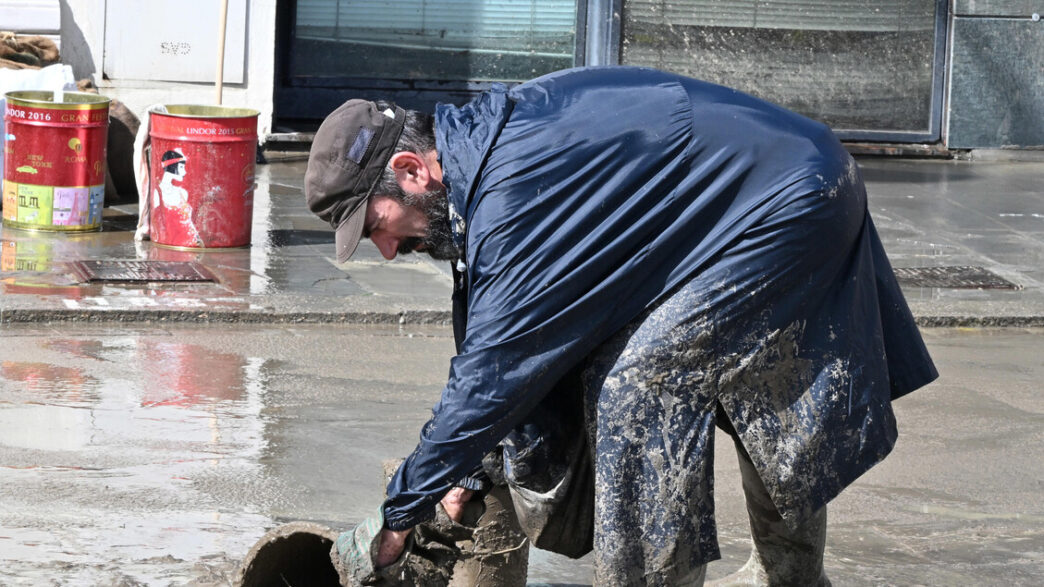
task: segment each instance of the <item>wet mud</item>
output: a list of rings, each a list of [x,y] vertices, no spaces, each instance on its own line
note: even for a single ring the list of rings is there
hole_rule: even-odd
[[[408,454],[441,391],[453,345],[450,328],[262,325],[175,326],[158,324],[52,325],[0,327],[0,585],[229,585],[246,553],[268,530],[297,519],[345,530],[367,517],[382,498],[381,462]],[[1039,498],[1039,455],[1044,452],[1043,329],[929,329],[924,334],[942,375],[939,381],[895,402],[900,437],[892,454],[831,503],[825,560],[826,574],[835,585],[926,584],[1036,585],[1044,572],[1044,506]],[[715,514],[722,559],[708,565],[708,581],[739,570],[751,553],[749,525],[734,448],[720,433],[715,448]],[[591,584],[591,557],[574,561],[533,550],[529,566],[530,584]]]
[[[253,328],[236,330],[221,325],[187,330],[134,325],[126,327],[5,327],[0,333],[0,584],[227,585],[249,548],[267,530],[289,520],[318,520],[332,527],[353,525],[380,502],[380,460],[407,453],[440,389],[452,343],[451,333],[442,330]]]

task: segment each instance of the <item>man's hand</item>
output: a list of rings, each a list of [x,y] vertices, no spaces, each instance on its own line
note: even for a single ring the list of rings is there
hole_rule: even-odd
[[[464,505],[469,502],[473,494],[472,490],[466,489],[459,487],[454,487],[442,498],[441,503],[447,514],[453,522],[460,522],[463,512]]]
[[[376,564],[377,568],[385,567],[395,562],[402,553],[407,538],[412,530],[397,531],[382,529],[379,538],[380,542]]]
[[[380,544],[376,563],[378,568],[385,567],[393,563],[401,556],[407,538],[412,530],[397,531],[382,529],[380,535]],[[455,487],[440,501],[447,514],[454,522],[459,522],[463,514],[464,505],[471,499],[474,491],[458,487]]]

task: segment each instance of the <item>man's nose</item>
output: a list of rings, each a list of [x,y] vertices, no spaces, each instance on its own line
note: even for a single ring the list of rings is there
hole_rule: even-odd
[[[391,260],[396,257],[398,249],[400,243],[400,239],[394,237],[386,234],[371,234],[371,240],[378,249],[384,258]]]

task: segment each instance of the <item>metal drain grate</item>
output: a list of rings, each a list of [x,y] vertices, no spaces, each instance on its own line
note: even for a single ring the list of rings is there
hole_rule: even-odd
[[[194,262],[177,262],[122,260],[88,260],[71,262],[82,281],[93,282],[193,282],[216,281],[215,277],[203,266]]]
[[[1017,290],[1021,287],[981,267],[969,266],[945,266],[940,267],[896,268],[894,270],[900,284],[909,286],[962,289],[1002,289]]]

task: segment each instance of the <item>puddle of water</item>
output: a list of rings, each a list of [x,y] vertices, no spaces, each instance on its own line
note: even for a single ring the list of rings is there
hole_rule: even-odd
[[[148,382],[141,400],[142,404],[147,406],[166,405],[189,405],[226,400],[234,401],[241,399],[246,389],[245,370],[247,359],[237,354],[215,352],[206,347],[176,342],[146,339],[138,346],[139,360],[146,370]]]
[[[46,396],[65,397],[74,401],[89,396],[99,387],[100,383],[97,379],[87,375],[79,368],[67,367],[39,362],[25,362],[3,361],[0,365],[0,376],[7,380],[21,383],[27,391]]]
[[[61,578],[73,579],[72,584],[135,584],[128,581],[115,581],[121,574],[143,585],[163,585],[186,584],[195,576],[197,584],[209,584],[198,580],[200,561],[216,561],[225,580],[212,583],[228,585],[227,580],[234,572],[236,562],[217,553],[245,553],[270,521],[263,516],[215,511],[207,512],[175,512],[167,511],[99,519],[87,526],[61,526],[44,529],[29,527],[5,527],[0,540],[0,567],[26,584],[48,584]]]
[[[103,356],[108,350],[105,341],[99,340],[57,339],[48,340],[44,345],[45,348],[66,354],[78,358],[92,359],[101,361],[106,360]]]
[[[41,405],[0,409],[0,445],[18,448],[51,451],[78,451],[89,445],[95,432],[92,411],[63,406]]]
[[[41,338],[36,344],[42,356],[52,362],[4,360],[0,366],[0,584],[39,584],[70,581],[77,584],[182,584],[212,575],[216,584],[227,583],[237,560],[272,523],[266,505],[279,498],[260,461],[267,446],[262,408],[264,392],[264,360],[177,340],[161,330],[155,335]],[[35,355],[32,347],[7,356]]]

